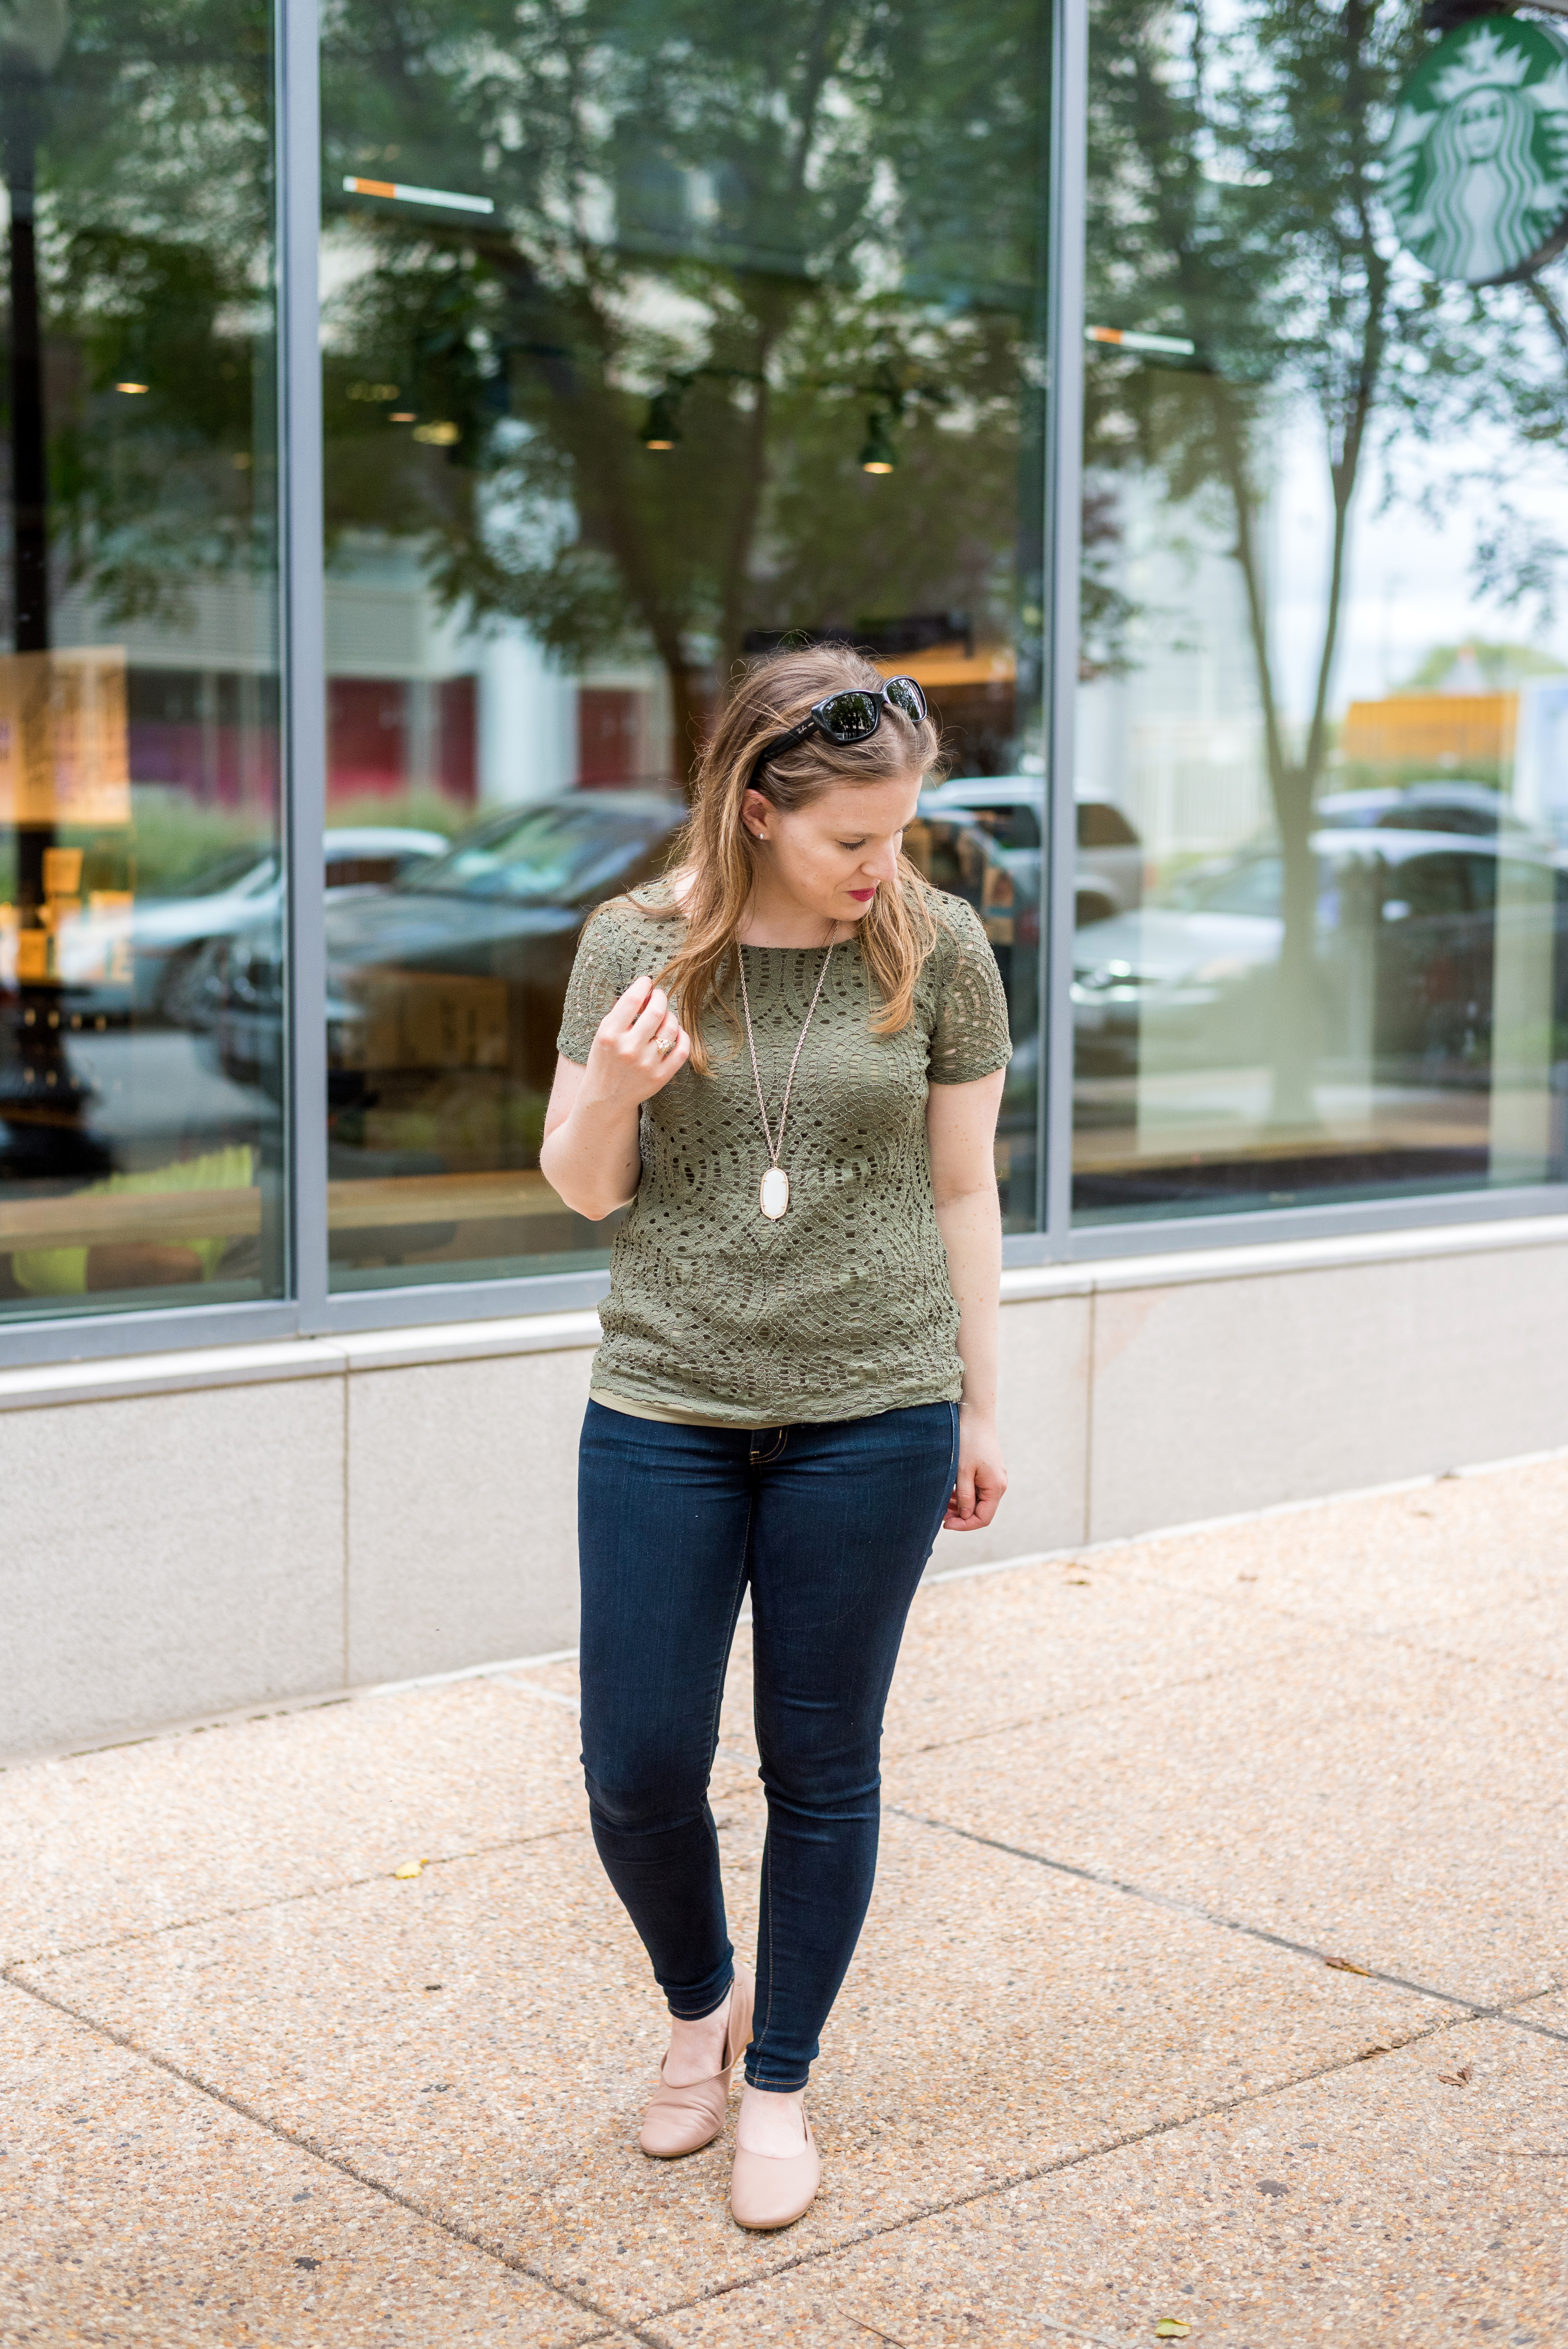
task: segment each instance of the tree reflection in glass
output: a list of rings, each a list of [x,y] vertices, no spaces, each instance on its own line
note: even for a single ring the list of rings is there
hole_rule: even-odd
[[[1089,309],[1102,327],[1168,338],[1141,355],[1097,342],[1088,362],[1085,689],[1080,702],[1080,774],[1121,804],[1146,841],[1155,894],[1137,916],[1086,927],[1078,940],[1078,1206],[1086,1216],[1149,1215],[1544,1177],[1557,1150],[1552,1108],[1564,1009],[1553,909],[1556,825],[1517,751],[1533,673],[1568,672],[1553,595],[1568,502],[1540,443],[1562,437],[1565,337],[1551,274],[1480,291],[1436,280],[1399,243],[1385,198],[1384,155],[1401,88],[1430,46],[1417,10],[1390,5],[1323,13],[1271,4],[1176,18],[1139,0],[1097,0],[1091,56]],[[1400,845],[1419,816],[1448,874],[1448,910],[1410,923]],[[1274,849],[1274,898],[1243,918],[1217,902],[1264,842]],[[1504,657],[1496,692],[1459,657],[1484,638]]]
[[[277,1093],[230,1081],[213,1064],[201,959],[233,905],[233,888],[201,877],[239,859],[248,873],[267,872],[277,921],[277,761],[270,19],[244,0],[176,0],[160,10],[101,0],[10,0],[0,11],[0,160],[8,202],[5,373],[8,415],[6,651],[0,657],[0,1309],[25,1314],[275,1295],[282,1282]]]
[[[958,5],[827,5],[761,16],[711,0],[448,11],[422,37],[380,0],[353,0],[334,17],[325,58],[327,224],[324,254],[333,787],[337,801],[465,808],[589,792],[669,793],[646,858],[657,869],[710,703],[735,659],[792,631],[844,634],[927,681],[958,772],[1040,772],[1039,240],[1044,136],[1041,10],[1018,0],[978,20]],[[593,1261],[604,1237],[563,1214],[533,1174],[560,994],[588,898],[503,933],[438,916],[416,883],[404,915],[345,916],[332,953],[344,1008],[332,1118],[340,1278],[375,1280],[477,1259],[530,1268]],[[394,963],[405,992],[500,982],[485,1069],[380,1040],[353,1007],[387,989]],[[1033,1026],[1038,855],[975,886],[1003,947],[1026,933],[1017,1024]],[[1025,1061],[1006,1162],[1014,1222],[1034,1218],[1033,1066]],[[449,1222],[399,1252],[377,1243],[398,1181]],[[371,613],[407,615],[406,648],[372,641]]]

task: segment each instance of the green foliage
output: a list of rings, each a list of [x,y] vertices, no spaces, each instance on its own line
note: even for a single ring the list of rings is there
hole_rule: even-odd
[[[1393,760],[1383,761],[1346,760],[1336,768],[1329,780],[1332,791],[1381,790],[1440,781],[1482,785],[1501,792],[1508,780],[1501,761],[1468,755],[1461,761],[1450,754],[1437,758]]]
[[[1043,143],[1041,18],[1033,0],[1011,0],[980,18],[948,5],[831,5],[748,16],[723,0],[462,8],[426,26],[363,0],[338,16],[326,61],[329,187],[358,171],[490,197],[493,226],[345,206],[333,231],[345,288],[329,314],[329,531],[414,535],[448,604],[515,616],[570,662],[652,649],[670,674],[678,735],[750,629],[851,623],[861,613],[961,608],[984,630],[1010,634],[1019,574],[1038,554],[1018,541],[1020,370],[1035,326]],[[868,481],[856,458],[872,407],[888,417],[900,460],[895,475]],[[639,442],[649,398],[663,387],[679,419],[676,447],[655,455]],[[376,387],[397,386],[399,409],[453,428],[440,452],[396,426]]]
[[[962,610],[980,636],[1011,636],[1017,605],[1040,605],[1037,400],[1025,363],[1039,338],[1046,59],[1042,0],[1005,0],[981,13],[942,0],[810,0],[794,10],[741,10],[729,0],[458,0],[449,8],[341,0],[325,23],[327,552],[383,538],[415,547],[438,597],[455,616],[517,617],[569,663],[652,653],[665,665],[681,734],[750,630],[916,610]],[[255,0],[93,0],[74,11],[67,46],[6,136],[37,146],[49,380],[52,536],[107,619],[190,626],[206,582],[270,576],[275,563],[269,13]],[[487,218],[346,199],[351,172],[486,197]],[[669,384],[679,411],[681,440],[662,459],[640,445],[648,398]],[[895,474],[870,481],[856,458],[873,409],[898,450]]]
[[[332,798],[326,813],[329,825],[339,828],[371,827],[398,827],[434,832],[454,838],[472,818],[472,811],[432,791],[414,791],[393,795],[369,792]]]
[[[51,533],[73,580],[88,584],[108,618],[189,619],[192,589],[213,574],[269,569],[273,559],[275,471],[272,460],[270,14],[254,0],[175,0],[131,9],[116,0],[73,7],[67,46],[52,71],[25,92],[14,85],[5,112],[5,169],[14,173],[36,149],[50,442]],[[115,388],[127,380],[147,387],[134,395]]]
[[[1527,644],[1471,639],[1463,645],[1441,645],[1431,647],[1399,689],[1414,693],[1441,690],[1462,657],[1473,657],[1487,691],[1511,691],[1529,678],[1563,674],[1563,663],[1556,657]]]
[[[1330,698],[1350,569],[1352,506],[1371,486],[1440,517],[1461,480],[1486,481],[1490,519],[1472,554],[1476,590],[1549,611],[1564,551],[1535,520],[1529,488],[1534,440],[1562,436],[1567,330],[1543,285],[1471,289],[1438,284],[1400,249],[1381,196],[1382,155],[1399,88],[1429,44],[1413,0],[1253,0],[1243,12],[1211,17],[1201,0],[1179,15],[1154,0],[1092,0],[1088,311],[1090,323],[1191,339],[1193,358],[1147,363],[1107,348],[1088,360],[1087,475],[1103,512],[1088,564],[1097,657],[1115,667],[1131,614],[1116,608],[1119,490],[1141,474],[1173,529],[1186,526],[1234,556],[1243,584],[1285,883],[1274,1113],[1281,1122],[1310,1124],[1315,895],[1310,843],[1312,807],[1333,753]],[[1307,422],[1326,450],[1331,539],[1307,724],[1299,738],[1284,715],[1270,605],[1267,516],[1278,441]]]
[[[251,813],[198,804],[182,792],[159,786],[133,792],[133,825],[125,841],[129,862],[129,880],[139,896],[159,895],[180,890],[230,854],[252,846],[259,854],[276,843],[272,829]],[[85,844],[87,835],[61,834],[64,844]]]
[[[1347,6],[1263,0],[1214,33],[1201,6],[1179,19],[1149,0],[1097,0],[1090,116],[1089,317],[1100,323],[1192,337],[1198,352],[1191,367],[1096,354],[1088,365],[1088,464],[1110,479],[1131,465],[1155,470],[1171,501],[1210,498],[1210,516],[1240,513],[1239,554],[1268,496],[1271,445],[1290,415],[1310,412],[1325,433],[1334,507],[1343,520],[1375,457],[1387,494],[1439,513],[1460,480],[1486,480],[1495,519],[1475,552],[1476,586],[1550,604],[1558,550],[1531,520],[1527,491],[1536,440],[1560,439],[1566,414],[1563,359],[1549,282],[1475,289],[1438,284],[1399,249],[1380,196],[1381,158],[1399,89],[1430,43],[1409,0],[1358,0]],[[1326,693],[1345,575],[1341,568],[1324,614],[1319,764],[1326,741]]]

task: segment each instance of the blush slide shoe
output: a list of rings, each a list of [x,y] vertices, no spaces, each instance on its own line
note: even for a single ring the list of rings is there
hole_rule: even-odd
[[[737,1963],[726,2033],[723,2067],[715,2075],[693,2084],[676,2087],[664,2080],[662,2064],[660,2084],[645,2110],[639,2139],[641,2150],[649,2158],[669,2159],[700,2150],[717,2137],[724,2127],[733,2067],[750,2040],[755,1992],[754,1978]]]
[[[731,2184],[731,2212],[738,2224],[751,2230],[767,2231],[787,2228],[800,2219],[812,2205],[820,2185],[820,2162],[810,2122],[805,2122],[806,2144],[799,2153],[779,2157],[759,2154],[736,2147]]]

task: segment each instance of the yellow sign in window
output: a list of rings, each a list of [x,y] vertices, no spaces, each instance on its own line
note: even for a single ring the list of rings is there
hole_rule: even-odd
[[[0,827],[128,823],[131,817],[125,654],[121,647],[0,656]],[[51,854],[69,858],[80,853],[65,849]],[[64,886],[58,894],[75,895],[74,886]],[[55,885],[46,877],[46,888],[55,895]]]

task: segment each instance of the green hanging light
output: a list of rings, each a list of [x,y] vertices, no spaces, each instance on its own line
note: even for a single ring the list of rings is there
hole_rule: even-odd
[[[672,450],[681,438],[678,421],[678,395],[666,386],[651,398],[641,438],[645,450],[661,452]]]
[[[863,471],[874,475],[890,475],[896,468],[897,453],[889,430],[890,419],[884,409],[872,410],[868,418],[865,441],[860,453],[859,461]]]

